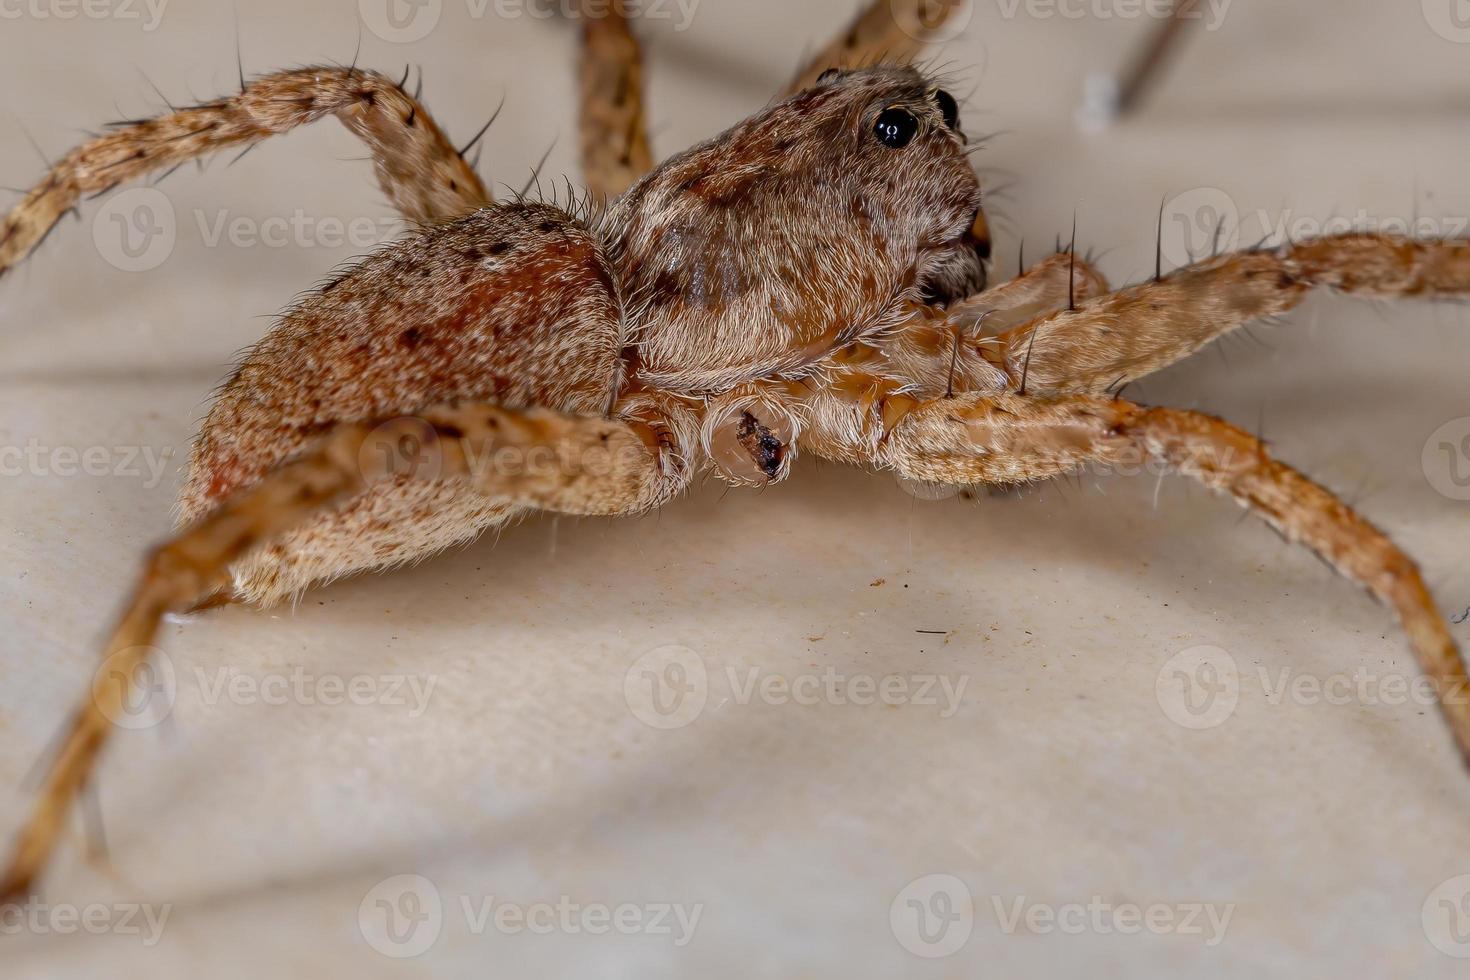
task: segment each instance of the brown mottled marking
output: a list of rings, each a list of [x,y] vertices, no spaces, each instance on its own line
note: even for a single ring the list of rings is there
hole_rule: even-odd
[[[600,414],[616,395],[622,372],[620,311],[600,244],[591,233],[551,206],[511,204],[486,208],[368,257],[332,288],[289,311],[221,389],[197,441],[181,503],[181,521],[193,522],[241,487],[248,486],[342,420],[412,413],[444,399],[488,400],[517,409],[540,406],[582,414]],[[271,604],[299,594],[315,582],[404,562],[463,542],[513,513],[504,502],[434,482],[402,481],[377,487],[284,533],[281,550],[255,553],[235,566],[235,589],[249,601]],[[490,258],[489,242],[516,242],[516,246]]]

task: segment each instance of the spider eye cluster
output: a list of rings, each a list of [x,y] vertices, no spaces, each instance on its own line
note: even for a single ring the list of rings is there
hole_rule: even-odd
[[[919,119],[906,110],[894,107],[884,110],[879,116],[875,125],[875,134],[880,142],[892,149],[901,149],[909,144],[917,133],[919,128]]]
[[[875,125],[875,136],[886,146],[893,149],[901,149],[908,145],[918,133],[920,121],[914,114],[903,108],[889,107],[880,114]],[[959,107],[956,99],[948,91],[940,90],[933,95],[935,103],[939,109],[946,127],[952,131],[959,133]]]
[[[959,107],[956,99],[948,91],[940,90],[935,93],[935,100],[940,109],[947,127],[954,131],[959,131]]]

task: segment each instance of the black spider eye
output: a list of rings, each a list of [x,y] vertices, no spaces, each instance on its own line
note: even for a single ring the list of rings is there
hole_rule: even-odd
[[[938,90],[935,96],[935,100],[940,108],[946,125],[950,130],[959,131],[959,109],[958,104],[954,97],[946,91]]]
[[[875,133],[878,139],[885,145],[894,149],[900,149],[908,145],[918,132],[919,122],[915,116],[906,110],[895,108],[889,108],[880,114],[876,122]]]

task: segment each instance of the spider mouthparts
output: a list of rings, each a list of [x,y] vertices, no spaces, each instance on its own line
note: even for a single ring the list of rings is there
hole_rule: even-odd
[[[770,479],[774,479],[779,472],[785,455],[785,446],[772,432],[750,413],[743,414],[737,434],[737,439],[759,469]]]
[[[751,407],[730,416],[715,430],[711,446],[713,459],[722,476],[732,484],[762,486],[782,478],[790,460],[795,430],[778,420],[769,423],[756,415]]]

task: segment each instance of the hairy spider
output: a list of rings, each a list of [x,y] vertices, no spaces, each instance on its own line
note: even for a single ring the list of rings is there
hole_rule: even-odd
[[[199,435],[182,499],[184,529],[153,553],[104,653],[108,661],[68,728],[0,888],[8,896],[27,892],[57,846],[69,806],[88,778],[164,615],[214,598],[269,605],[336,577],[422,558],[532,508],[576,515],[636,515],[673,499],[707,466],[735,484],[784,480],[798,451],[929,482],[1004,485],[1047,479],[1093,465],[1147,457],[1233,498],[1396,610],[1463,753],[1470,754],[1465,665],[1414,564],[1377,529],[1238,428],[1196,412],[1141,406],[1110,396],[1119,385],[1163,368],[1249,321],[1288,312],[1317,286],[1378,298],[1470,294],[1470,243],[1350,234],[1211,258],[1117,292],[1069,250],[985,291],[988,233],[955,99],[911,66],[926,30],[960,0],[879,0],[794,80],[784,100],[656,167],[644,132],[640,48],[617,12],[584,20],[581,119],[589,201],[568,207],[523,200],[497,204],[417,99],[384,75],[354,68],[306,68],[259,77],[233,97],[118,126],[67,155],[0,225],[0,273],[27,255],[82,195],[334,114],[369,146],[383,190],[421,231],[372,255],[292,308],[225,383]]]

